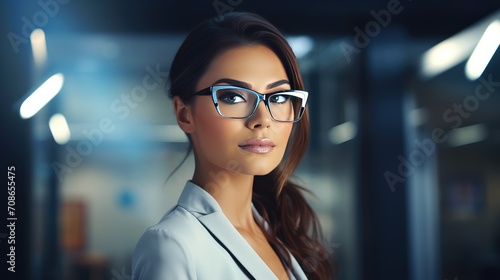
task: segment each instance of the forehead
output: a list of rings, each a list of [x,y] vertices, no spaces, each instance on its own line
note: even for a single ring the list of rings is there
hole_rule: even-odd
[[[231,48],[223,52],[214,58],[204,75],[201,78],[197,86],[197,90],[210,86],[219,79],[226,78],[242,81],[251,84],[254,89],[258,89],[263,87],[278,80],[287,79],[286,70],[276,54],[272,50],[265,46],[261,45],[253,45],[251,46],[242,46]]]

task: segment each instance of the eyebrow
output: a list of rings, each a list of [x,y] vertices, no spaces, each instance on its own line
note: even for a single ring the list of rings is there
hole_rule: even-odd
[[[226,83],[235,86],[242,87],[250,89],[252,88],[251,84],[241,81],[228,78],[223,78],[218,80],[213,84]],[[286,84],[290,85],[290,83],[288,80],[282,79],[267,85],[267,89],[271,89],[277,87],[281,85]]]

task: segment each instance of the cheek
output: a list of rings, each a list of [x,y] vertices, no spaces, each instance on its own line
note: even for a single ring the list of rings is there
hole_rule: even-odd
[[[225,145],[225,143],[231,140],[237,140],[233,137],[236,126],[232,125],[230,120],[226,120],[219,116],[215,118],[211,118],[207,117],[197,120],[197,132],[200,136],[200,140],[215,146]]]
[[[276,126],[274,133],[275,136],[280,143],[284,143],[283,147],[282,145],[283,152],[283,154],[286,148],[286,144],[287,144],[290,137],[293,126],[293,124],[291,123],[282,123],[278,126]]]
[[[213,106],[207,106],[204,104],[196,109],[196,114],[194,115],[195,131],[193,135],[201,153],[217,161],[217,158],[222,157],[229,151],[237,149],[237,134],[239,130],[241,130],[242,125],[240,120],[227,119],[223,118],[218,114]]]
[[[223,141],[226,139],[225,135],[229,133],[230,135],[232,124],[231,119],[226,119],[220,116],[212,104],[200,104],[195,110],[194,121],[196,128],[196,133],[200,135],[200,140],[205,141],[211,141],[217,143]]]
[[[293,123],[275,122],[273,122],[270,128],[272,136],[281,140],[284,138],[288,138],[290,135],[293,125]]]

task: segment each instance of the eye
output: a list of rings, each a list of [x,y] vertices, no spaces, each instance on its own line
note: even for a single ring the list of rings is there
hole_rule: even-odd
[[[219,96],[218,99],[219,100],[225,103],[230,104],[234,104],[239,103],[246,102],[246,101],[243,96],[235,92],[225,92]]]
[[[288,95],[273,95],[272,97],[271,95],[270,102],[281,104],[285,103],[290,100],[290,96]]]

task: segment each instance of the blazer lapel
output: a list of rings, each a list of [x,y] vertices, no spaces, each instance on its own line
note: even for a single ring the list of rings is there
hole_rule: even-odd
[[[294,278],[298,280],[307,280],[307,277],[301,267],[292,254],[289,253],[291,257],[292,265],[293,272],[292,273]]]
[[[216,212],[211,214],[202,216],[198,218],[201,223],[222,243],[223,243],[230,252],[247,270],[255,279],[278,279],[275,275],[247,242],[227,219],[225,215],[221,212]]]
[[[298,263],[292,254],[287,250],[288,253],[291,259],[292,268],[292,272],[290,276],[290,280],[307,280],[307,277]],[[269,230],[269,224],[262,217],[255,207],[252,204],[252,209],[254,216],[259,223],[263,223],[264,225],[265,230]]]
[[[224,245],[225,249],[229,251],[250,274],[256,279],[278,279],[274,274],[243,237],[239,233],[233,225],[229,221],[222,211],[220,207],[213,197],[200,187],[189,181],[182,193],[178,204],[193,214],[211,233],[220,242]]]
[[[278,279],[275,275],[230,222],[224,214],[216,201],[210,194],[200,187],[189,181],[188,181],[179,199],[178,205],[184,208],[196,217],[225,248],[255,279]],[[289,253],[292,261],[292,270],[290,277],[292,279],[307,279],[302,269],[292,254]],[[264,222],[265,229],[268,229],[268,224],[263,219],[252,204],[252,209],[254,216],[259,222]]]

